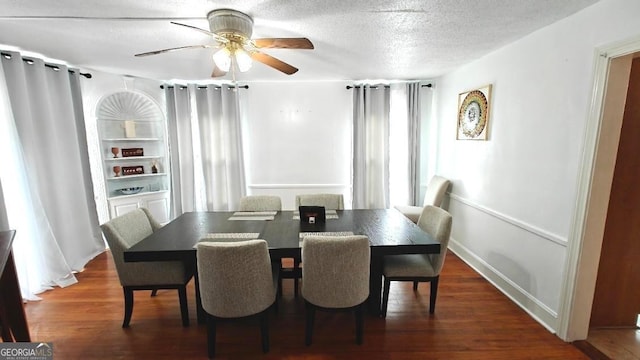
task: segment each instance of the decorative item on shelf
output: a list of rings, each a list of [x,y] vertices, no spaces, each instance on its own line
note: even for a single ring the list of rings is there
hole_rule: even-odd
[[[144,156],[144,149],[142,148],[123,148],[122,151],[122,156],[125,157]]]
[[[149,190],[152,191],[160,191],[160,183],[158,182],[154,182],[149,185]]]
[[[124,176],[131,175],[135,175],[144,174],[144,170],[143,166],[139,165],[135,166],[123,166],[122,168],[122,172]]]
[[[131,195],[139,193],[143,188],[144,187],[132,187],[128,188],[119,189],[116,191],[124,195]]]
[[[116,158],[118,157],[119,149],[118,147],[111,147],[111,151],[115,159]]]
[[[120,177],[121,170],[121,166],[113,166],[113,170],[115,178],[116,177]]]
[[[155,174],[156,173],[158,173],[158,170],[157,161],[153,160],[155,161],[152,161],[151,172]]]
[[[132,120],[125,120],[124,123],[125,133],[125,137],[128,138],[134,138],[136,137],[136,133],[135,122]]]

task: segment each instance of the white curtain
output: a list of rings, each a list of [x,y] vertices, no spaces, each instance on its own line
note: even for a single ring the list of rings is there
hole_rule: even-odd
[[[193,211],[237,210],[240,198],[246,194],[245,175],[241,127],[241,117],[239,103],[239,93],[244,90],[228,85],[212,85],[204,86],[189,85],[166,87],[171,157],[171,165],[174,172],[172,186],[174,197],[175,209],[174,216],[179,216],[182,212]]]
[[[3,52],[0,68],[0,147],[3,157],[0,175],[4,189],[4,198],[9,226],[17,231],[13,249],[23,297],[27,299],[38,299],[35,295],[55,285],[63,287],[77,282],[72,272],[82,270],[88,261],[104,250],[104,243],[99,226],[90,174],[78,72],[70,73],[65,66],[60,65],[55,68],[48,66],[40,59],[23,60],[18,52]]]
[[[389,127],[390,93],[389,87],[381,86],[362,85],[354,88],[353,102],[354,106],[353,125],[353,185],[353,209],[366,208],[389,208]]]
[[[194,155],[192,139],[191,110],[189,91],[186,86],[177,86],[165,87],[165,91],[167,107],[168,141],[170,157],[171,177],[171,192],[172,196],[171,207],[171,218],[174,218],[186,211],[194,211],[195,207]]]
[[[421,146],[420,142],[421,134],[421,100],[420,98],[421,84],[416,82],[406,83],[407,103],[408,133],[408,183],[409,199],[413,205],[421,205],[420,198],[420,182]]]

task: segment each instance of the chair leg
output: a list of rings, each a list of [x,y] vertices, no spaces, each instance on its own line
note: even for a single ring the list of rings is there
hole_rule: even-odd
[[[430,289],[430,308],[429,310],[430,314],[433,314],[435,310],[436,301],[437,293],[438,288],[439,276],[437,276],[431,280]]]
[[[414,281],[413,284],[413,290],[416,291],[418,290],[418,286],[419,282],[418,281]]]
[[[386,318],[388,302],[389,295],[390,289],[390,281],[385,276],[384,281],[383,292],[382,307],[380,316],[383,318]]]
[[[151,295],[151,297],[155,297],[157,295],[158,289],[153,289]]]
[[[294,274],[294,297],[298,298],[299,288],[299,278],[298,274],[301,272],[300,265],[301,259],[296,257],[295,259],[294,257],[294,264],[293,268]]]
[[[187,299],[186,284],[178,289],[179,300],[181,313],[182,323],[184,327],[188,327],[189,325],[189,319],[188,304]]]
[[[124,297],[124,308],[125,306],[124,312],[125,312],[124,316],[124,320],[122,326],[124,328],[128,328],[132,316],[134,296],[133,291],[132,289],[125,287],[123,287]]]
[[[269,337],[268,316],[268,309],[265,310],[260,313],[260,323],[262,343],[262,347],[263,353],[265,353],[269,352]]]
[[[356,329],[356,343],[360,346],[363,342],[363,331],[364,319],[363,312],[364,304],[361,304],[356,307],[355,311]]]
[[[315,315],[315,306],[310,303],[306,301],[305,300],[306,320],[305,339],[305,343],[307,346],[311,345],[312,341],[312,337]]]
[[[211,315],[207,313],[206,315],[207,333],[207,338],[208,358],[214,358],[216,350],[216,318]]]

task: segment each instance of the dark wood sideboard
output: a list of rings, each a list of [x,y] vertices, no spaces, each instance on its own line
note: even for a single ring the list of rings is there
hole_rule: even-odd
[[[31,342],[30,337],[29,330],[25,314],[15,265],[12,252],[12,245],[15,234],[15,230],[9,231],[0,231],[0,269],[1,273],[0,278],[0,329],[3,342]]]

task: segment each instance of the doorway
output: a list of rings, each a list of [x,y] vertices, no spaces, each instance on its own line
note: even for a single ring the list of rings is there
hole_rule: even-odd
[[[640,38],[635,38],[623,43],[618,43],[598,49],[598,54],[595,58],[594,85],[590,112],[585,137],[585,150],[581,167],[575,216],[569,241],[565,290],[562,303],[561,320],[558,335],[566,341],[582,340],[587,339],[599,265],[615,168],[632,61],[640,50]]]
[[[611,64],[610,75],[613,82],[618,81],[617,77],[628,78],[626,96],[618,96],[626,99],[623,108],[622,120],[607,212],[589,326],[587,341],[601,352],[611,358],[640,359],[640,342],[638,338],[637,322],[640,309],[640,265],[637,260],[640,256],[640,242],[636,240],[640,232],[640,209],[637,205],[640,201],[640,189],[636,186],[640,181],[640,144],[637,140],[640,136],[640,58],[635,54]]]
[[[640,241],[636,241],[640,235],[640,187],[636,186],[640,183],[640,132],[640,56],[632,59],[616,159],[606,219],[590,322],[590,328],[614,327],[635,329],[640,308],[640,261]]]

